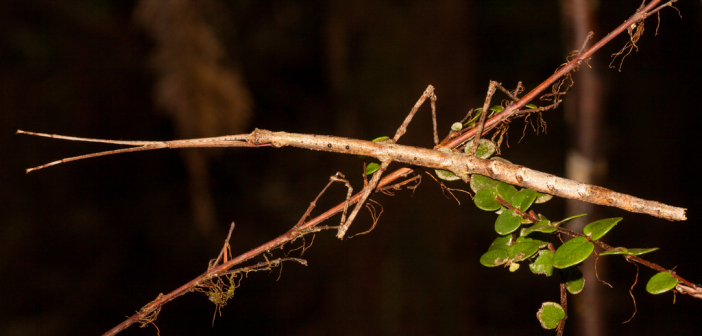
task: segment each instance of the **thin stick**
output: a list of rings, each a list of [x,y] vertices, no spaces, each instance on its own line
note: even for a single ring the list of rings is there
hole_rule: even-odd
[[[432,102],[432,106],[434,125],[435,143],[438,143],[438,134],[436,130],[435,102],[437,98],[434,93],[434,87],[431,85],[429,85],[416,103],[406,118],[398,129],[393,139],[396,144],[400,137],[406,133],[406,129],[408,124],[409,124],[421,105],[423,104],[426,99],[430,99]]]
[[[495,82],[496,86],[497,90],[498,89],[507,95],[511,100],[515,102],[519,101],[520,100],[516,97],[516,93],[519,89],[519,85],[520,87],[521,83],[520,81],[518,87],[515,91],[515,94],[514,94],[505,88],[499,83]]]
[[[586,46],[589,40],[594,36],[594,32],[592,31],[590,31],[587,35],[579,51],[576,56],[576,57],[580,56],[585,49]]]
[[[224,245],[220,253],[216,259],[210,266],[208,269],[211,268],[216,265],[223,259],[224,263],[228,262],[231,254],[231,249],[229,243],[235,224],[236,223],[232,222],[226,239],[225,240]]]
[[[377,186],[383,173],[391,162],[389,159],[382,162],[380,168],[373,175],[373,177],[366,187],[361,191],[361,196],[358,202],[346,221],[339,227],[336,237],[340,239],[343,239],[349,227],[359,212],[365,202]],[[350,202],[347,200],[347,204]]]
[[[478,148],[480,139],[483,132],[486,117],[492,97],[496,90],[496,86],[500,84],[494,81],[490,81],[488,90],[479,121],[473,142],[473,148],[470,155],[475,155],[477,148]]]
[[[512,116],[515,112],[535,98],[553,84],[593,55],[597,51],[617,36],[629,28],[633,24],[644,20],[650,14],[646,11],[652,10],[662,0],[653,0],[648,4],[642,4],[643,8],[640,8],[637,12],[591,47],[569,62],[544,81],[514,104],[509,106],[485,122],[485,128],[489,130],[495,127],[504,120]],[[445,146],[452,148],[457,146],[475,136],[476,130],[474,129],[464,133],[457,137],[450,140]]]

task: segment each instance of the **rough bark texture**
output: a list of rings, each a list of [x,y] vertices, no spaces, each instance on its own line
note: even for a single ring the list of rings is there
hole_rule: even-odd
[[[386,159],[424,167],[450,170],[465,181],[469,179],[469,174],[480,174],[510,184],[532,189],[560,197],[580,200],[595,204],[617,207],[630,212],[642,213],[669,220],[686,220],[685,209],[667,205],[654,201],[645,200],[600,187],[563,178],[534,170],[521,166],[494,160],[486,160],[460,153],[448,154],[429,149],[400,145],[389,142],[373,142],[332,136],[312,135],[270,131],[257,129],[249,136],[249,141],[254,144],[270,144],[276,147],[290,146],[309,149],[349,154],[372,156],[382,161]]]

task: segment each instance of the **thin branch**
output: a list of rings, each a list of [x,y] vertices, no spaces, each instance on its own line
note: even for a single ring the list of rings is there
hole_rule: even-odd
[[[492,97],[496,90],[496,86],[500,84],[494,81],[490,81],[488,90],[483,106],[481,113],[480,119],[477,125],[476,135],[475,135],[473,144],[473,148],[470,155],[475,155],[476,151],[479,146],[479,142],[484,128],[485,123],[485,119],[489,109]]]
[[[389,160],[429,168],[449,170],[467,182],[470,174],[480,174],[509,184],[532,189],[560,197],[579,200],[595,204],[617,207],[630,212],[642,213],[669,220],[686,220],[685,209],[667,205],[653,201],[645,200],[597,186],[586,184],[529,169],[525,167],[495,160],[485,160],[469,155],[457,153],[446,153],[436,150],[396,144],[390,141],[376,142],[329,136],[277,132],[257,129],[247,135],[236,135],[237,143],[227,140],[223,142],[208,140],[212,144],[231,145],[250,147],[267,146],[280,147],[289,146],[308,149],[374,157],[384,163]],[[157,148],[200,147],[203,143],[198,139],[167,142]],[[136,147],[140,150],[155,149],[151,148]]]
[[[612,31],[590,48],[569,62],[540,84],[524,96],[517,102],[509,106],[502,111],[486,121],[485,126],[486,130],[490,130],[506,119],[511,117],[518,110],[534,99],[545,90],[553,84],[593,55],[597,51],[617,36],[628,29],[632,24],[637,23],[648,17],[648,11],[655,7],[661,0],[653,0],[642,8],[623,23]],[[473,130],[465,133],[449,141],[446,146],[452,148],[457,146],[475,136],[477,130]]]
[[[636,256],[630,255],[626,255],[625,258],[629,261],[635,262],[661,272],[669,272],[681,282],[695,289],[699,288],[695,284],[679,276],[672,270],[668,270],[656,264]],[[572,237],[585,237],[591,242],[605,250],[611,250],[613,247],[605,243],[598,240],[591,240],[589,236],[558,226],[556,230],[557,232],[565,234]],[[519,215],[533,223],[539,222],[539,219],[532,212],[526,213],[518,209],[498,195],[496,199],[500,204],[506,208],[513,210]]]

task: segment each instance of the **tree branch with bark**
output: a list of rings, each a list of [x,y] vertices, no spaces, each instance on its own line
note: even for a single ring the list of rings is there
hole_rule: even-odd
[[[307,247],[304,236],[324,230],[336,230],[338,238],[343,239],[356,216],[374,192],[399,189],[417,178],[409,176],[417,169],[435,169],[440,179],[459,180],[469,183],[475,194],[475,203],[480,209],[497,212],[496,232],[500,235],[480,261],[487,266],[506,265],[513,271],[519,268],[519,261],[528,260],[534,265],[543,265],[547,258],[555,258],[548,271],[539,270],[536,274],[550,274],[555,267],[561,273],[560,304],[545,303],[537,315],[545,328],[551,328],[553,317],[562,315],[553,326],[562,334],[567,316],[566,290],[574,294],[573,266],[585,259],[578,253],[561,252],[571,248],[590,254],[596,245],[609,254],[623,254],[626,259],[659,271],[664,284],[648,291],[672,290],[698,298],[702,297],[700,287],[673,271],[638,257],[642,252],[637,249],[614,248],[598,240],[619,221],[595,222],[585,227],[583,235],[558,226],[565,221],[549,221],[529,208],[533,203],[550,195],[619,208],[631,212],[646,214],[671,221],[686,220],[685,209],[620,193],[601,187],[575,181],[530,169],[481,152],[481,145],[500,147],[491,141],[481,138],[515,118],[556,108],[572,83],[564,86],[570,75],[614,37],[628,30],[633,44],[632,27],[641,26],[646,18],[676,1],[661,3],[655,0],[641,5],[631,17],[587,50],[583,47],[570,61],[560,67],[554,74],[520,98],[521,84],[512,92],[491,80],[483,107],[474,110],[443,139],[439,141],[436,122],[434,86],[429,85],[392,138],[387,137],[370,141],[323,135],[276,132],[258,129],[246,134],[173,141],[122,141],[74,137],[18,130],[17,133],[67,140],[105,143],[130,146],[126,148],[66,158],[28,169],[27,173],[62,163],[113,154],[169,148],[230,147],[296,147],[311,150],[364,156],[379,161],[373,170],[366,169],[366,175],[372,175],[360,192],[353,194],[351,185],[340,172],[334,175],[296,224],[283,235],[235,257],[231,256],[227,238],[219,257],[210,264],[206,272],[167,294],[161,295],[104,335],[113,335],[138,322],[152,324],[163,304],[194,290],[204,292],[219,308],[231,298],[244,273],[281,267],[285,261],[295,261],[307,265],[303,259],[287,257],[274,257],[271,251],[278,249],[285,250],[285,245],[303,238],[302,254]],[[423,148],[397,144],[425,100],[430,100],[434,124],[434,148]],[[313,218],[308,218],[317,201],[334,181],[346,185],[349,193],[344,201]],[[530,237],[533,233],[566,235],[573,238],[556,249],[553,240]],[[505,107],[488,108],[497,89],[510,97]],[[321,225],[337,213],[342,213],[340,225]],[[249,266],[235,268],[260,255],[266,260]],[[552,104],[540,107],[530,104],[538,98],[551,100]],[[392,162],[401,163],[403,167],[385,174]]]

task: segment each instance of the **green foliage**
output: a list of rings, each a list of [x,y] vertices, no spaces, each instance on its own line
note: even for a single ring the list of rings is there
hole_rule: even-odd
[[[574,219],[581,217],[586,216],[586,214],[581,214],[573,216],[572,216],[562,220],[553,224],[555,226],[557,226],[561,224],[571,220]]]
[[[452,172],[448,170],[439,169],[435,169],[435,172],[438,178],[443,180],[450,181],[460,180],[461,178],[456,175]]]
[[[572,294],[577,294],[581,292],[584,288],[585,280],[582,273],[575,267],[570,267],[563,270],[565,274],[566,287],[568,292]]]
[[[513,210],[509,209],[502,212],[498,217],[495,223],[495,230],[498,234],[503,235],[509,234],[515,231],[520,227],[521,223],[522,217]]]
[[[511,204],[513,196],[517,193],[517,189],[513,186],[505,183],[503,182],[499,182],[496,188],[497,193],[505,200]]]
[[[480,261],[481,264],[487,267],[492,267],[504,264],[506,262],[509,260],[508,253],[509,248],[513,241],[511,235],[504,235],[506,236],[501,236],[495,239],[489,247],[487,252],[481,256]]]
[[[539,193],[537,191],[530,189],[522,189],[513,196],[510,202],[513,206],[520,210],[525,212],[529,209],[536,199]]]
[[[540,250],[539,254],[533,263],[529,265],[530,270],[535,274],[541,274],[545,275],[549,278],[553,273],[554,268],[553,265],[553,259],[554,253],[548,250]]]
[[[590,242],[584,237],[576,237],[561,245],[557,250],[554,257],[554,267],[563,269],[580,263],[586,259],[594,250],[594,244]]]
[[[492,179],[483,175],[473,174],[470,180],[470,186],[473,191],[477,193],[480,189],[489,188],[495,189],[500,182]]]
[[[562,223],[585,215],[576,215],[557,222],[552,222],[540,214],[538,222],[524,227],[516,234],[522,225],[531,223],[535,220],[532,212],[526,213],[538,200],[547,201],[546,195],[527,188],[519,190],[513,186],[481,175],[473,174],[470,181],[471,189],[476,192],[474,200],[477,207],[486,211],[495,211],[498,215],[495,222],[495,230],[499,235],[480,259],[480,263],[487,267],[506,265],[511,273],[520,269],[520,262],[530,259],[529,268],[532,273],[549,277],[553,274],[555,268],[560,270],[566,290],[571,294],[579,294],[584,288],[585,280],[577,265],[581,263],[593,253],[596,241],[603,237],[621,221],[620,217],[599,220],[586,225],[583,230],[584,236],[578,236],[564,243],[553,252],[549,250],[550,236],[558,232],[568,232],[558,229]],[[545,329],[555,329],[565,315],[563,307],[553,302],[544,302],[536,316]],[[657,294],[669,291],[677,286],[678,280],[668,272],[662,272],[651,278],[646,287],[648,293]],[[601,253],[601,255],[626,255],[634,256],[652,252],[659,248],[633,248],[617,247]],[[510,204],[497,202],[497,196]]]
[[[660,272],[652,277],[648,282],[646,286],[646,291],[652,294],[660,294],[672,290],[678,283],[678,279],[672,276],[671,272]]]
[[[366,175],[370,175],[374,173],[380,169],[380,162],[374,159],[372,160],[374,161],[369,162],[366,166],[364,173]],[[386,136],[382,136],[376,138],[371,141],[374,142],[381,142],[386,141],[391,139],[390,137]],[[364,156],[359,156],[360,159],[365,160],[368,158]]]
[[[480,261],[481,265],[488,267],[492,267],[504,264],[509,260],[508,250],[504,249],[494,249],[490,250],[481,256]]]
[[[378,170],[380,169],[380,163],[376,162],[371,162],[366,165],[365,174],[366,175],[370,175],[374,173]]]
[[[549,242],[548,240],[548,236],[544,234],[536,232],[534,232],[527,235],[522,234],[522,236],[518,237],[516,240],[517,243],[522,241],[527,242],[531,242],[538,245],[540,249],[541,248],[546,248]]]
[[[558,227],[551,225],[551,223],[547,220],[542,220],[537,223],[527,228],[523,231],[524,235],[527,235],[533,232],[552,233],[556,231]]]
[[[489,188],[484,188],[479,190],[476,194],[474,198],[474,202],[479,209],[487,211],[495,211],[500,209],[500,203],[496,201],[496,193],[495,189]]]
[[[541,325],[545,329],[554,329],[558,326],[560,322],[565,316],[565,312],[562,306],[557,303],[553,302],[543,302],[541,307],[537,313],[537,317]]]
[[[508,257],[514,262],[518,262],[526,259],[532,256],[537,253],[539,249],[539,245],[533,242],[527,241],[522,241],[520,242],[518,241],[509,247],[508,253]]]
[[[619,217],[617,218],[612,218],[599,220],[589,224],[584,227],[583,233],[588,236],[593,240],[598,240],[612,229],[618,222],[623,218]]]
[[[624,247],[617,247],[601,253],[600,252],[600,256],[609,255],[631,255],[636,256],[652,252],[660,249],[656,247],[652,248],[633,248],[629,249]]]
[[[480,142],[478,148],[475,153],[475,156],[483,159],[487,159],[491,156],[496,152],[497,146],[494,142],[486,139],[480,139]],[[473,141],[469,141],[466,145],[463,152],[468,154],[472,153],[473,145]]]

